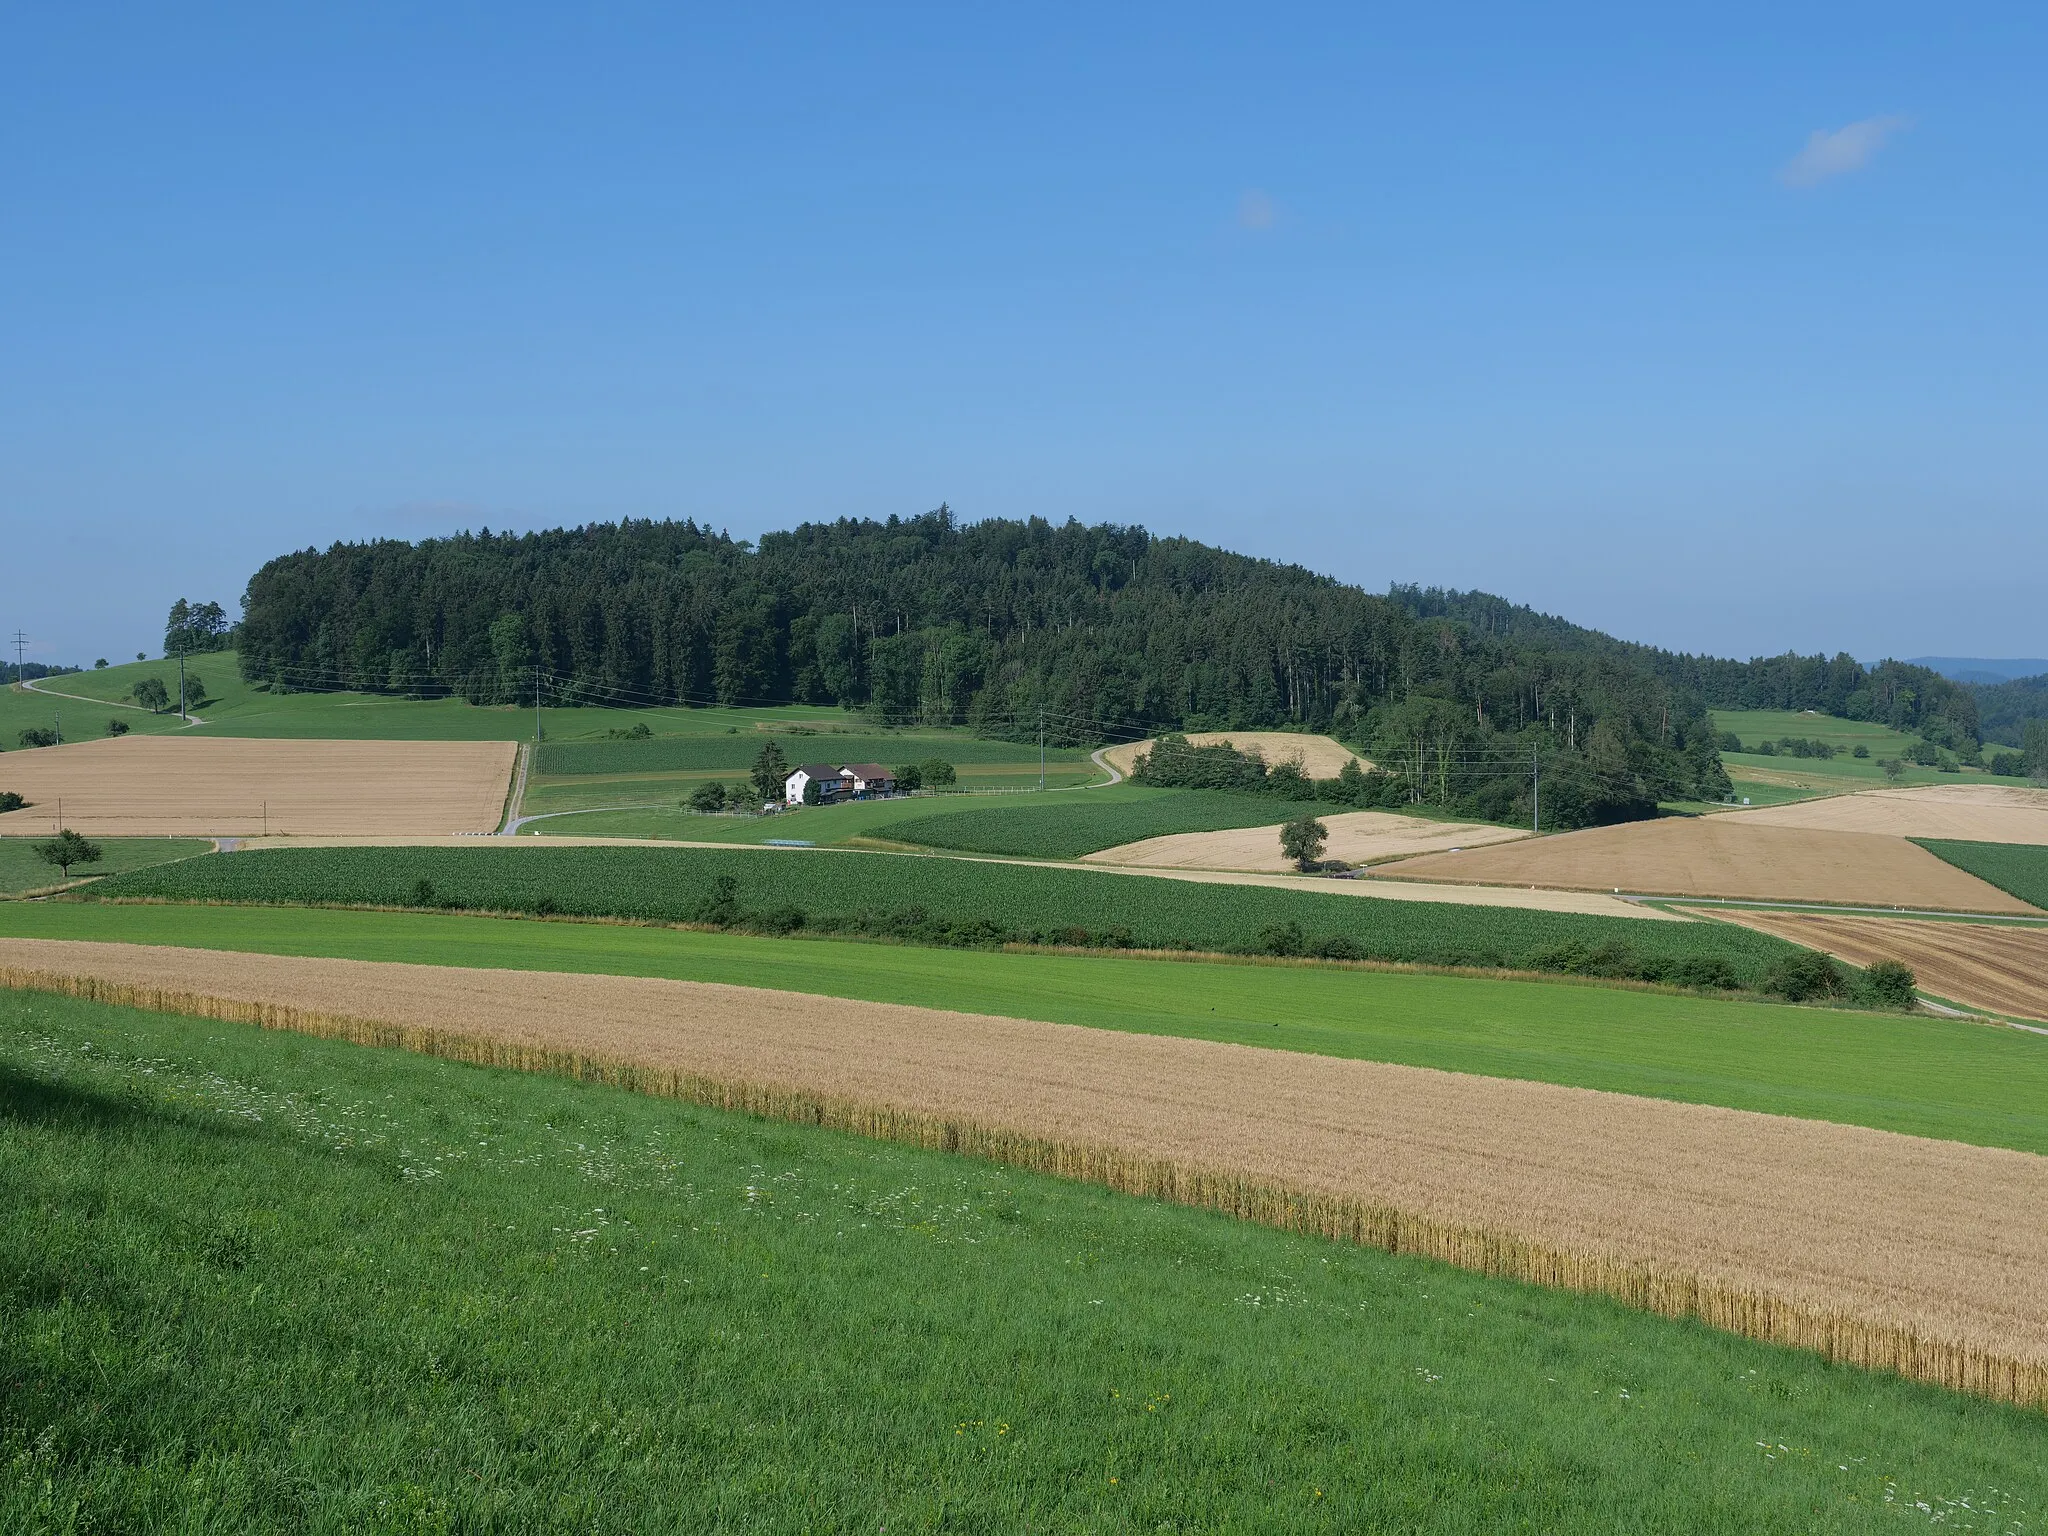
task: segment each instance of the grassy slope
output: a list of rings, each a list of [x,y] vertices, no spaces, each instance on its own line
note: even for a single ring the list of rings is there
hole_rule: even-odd
[[[1778,803],[1822,793],[1882,787],[1890,782],[1879,765],[1881,759],[1900,755],[1918,739],[1876,723],[1851,721],[1790,711],[1717,711],[1711,712],[1717,729],[1734,732],[1749,746],[1786,737],[1821,740],[1837,748],[1839,756],[1826,760],[1744,753],[1723,753],[1723,761],[1740,794],[1749,796],[1758,804]],[[1947,775],[1929,767],[1907,763],[1900,784],[1911,785],[1968,782],[2010,783],[1973,768]],[[1863,760],[1849,755],[1857,744],[1867,746],[1871,755]],[[1759,774],[1782,780],[1799,780],[1799,784],[1758,779]]]
[[[98,864],[73,866],[74,877],[107,875],[159,865],[209,852],[213,846],[211,840],[156,838],[97,838],[104,857]],[[61,880],[61,872],[33,855],[38,838],[11,836],[0,839],[0,896],[57,885]]]
[[[1110,929],[1122,929],[1135,947],[1243,951],[1256,948],[1263,928],[1293,921],[1309,937],[1344,936],[1360,946],[1363,958],[1494,969],[1569,969],[1549,956],[1562,945],[1613,946],[1618,957],[1720,958],[1739,981],[1757,987],[1769,962],[1792,951],[1786,943],[1722,922],[1679,923],[1361,898],[1306,880],[1300,890],[1125,876],[1093,870],[860,852],[772,853],[739,850],[552,847],[527,844],[491,848],[262,849],[140,873],[93,888],[92,896],[428,907],[442,901],[477,910],[555,912],[669,921],[693,921],[721,875],[734,879],[740,907],[753,913],[796,907],[813,928],[892,932],[908,926],[923,930],[908,936],[940,941],[1098,943]],[[927,925],[987,922],[998,934],[939,933]],[[904,912],[907,921],[878,927],[865,918]],[[417,891],[421,879],[433,887],[426,900]]]
[[[0,933],[472,966],[677,977],[1234,1042],[1566,1084],[1847,1123],[2048,1154],[2048,1039],[1952,1021],[1810,1009],[1563,984],[1277,966],[935,949],[475,917],[247,908],[22,904],[0,906]]]
[[[0,1456],[0,1524],[8,1529],[551,1530],[1232,1530],[1857,1531],[1895,1528],[1897,1511],[2030,1527],[2040,1501],[2041,1418],[1579,1299],[949,1158],[540,1079],[65,1000],[0,996],[0,1191],[28,1220],[0,1224]]]
[[[2033,905],[2048,910],[2048,847],[1931,839],[1911,839],[1944,860]]]

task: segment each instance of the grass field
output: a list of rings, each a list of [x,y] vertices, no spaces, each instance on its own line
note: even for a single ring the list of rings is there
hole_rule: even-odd
[[[1155,836],[1277,824],[1312,806],[1265,796],[1209,790],[1153,789],[1132,784],[1064,794],[1056,801],[1034,799],[964,810],[946,811],[898,824],[889,835],[901,841],[959,851],[1042,858],[1071,858]]]
[[[95,840],[103,851],[101,862],[73,867],[73,878],[126,872],[211,852],[214,844],[209,840],[164,838],[108,838]],[[10,895],[61,884],[61,871],[34,856],[33,848],[44,838],[0,837],[0,895]]]
[[[19,1531],[161,1528],[346,1531],[715,1530],[1872,1530],[1927,1523],[2030,1529],[2039,1509],[2040,1418],[1579,1299],[949,1158],[543,1079],[58,999],[0,996],[0,1170],[10,1208],[38,1217],[1,1226],[0,1359],[1,1524]]]
[[[2048,910],[2048,847],[1930,839],[1912,839],[1938,857],[2035,906]]]
[[[1716,730],[1735,732],[1747,748],[1786,737],[1827,742],[1838,754],[1830,759],[1724,752],[1721,756],[1739,795],[1758,805],[1783,803],[1819,794],[1880,787],[1890,783],[1879,763],[1886,758],[1898,757],[1919,739],[1883,725],[1791,711],[1711,711]],[[1906,763],[1899,784],[2012,783],[1971,767],[1947,775],[1934,768]],[[1858,744],[1867,748],[1870,755],[1860,760],[1851,755]]]
[[[1295,937],[1275,952],[1346,939],[1355,958],[1488,968],[1571,971],[1675,980],[1685,962],[1721,961],[1729,984],[1753,986],[1788,946],[1723,924],[1658,922],[1562,913],[1365,899],[1342,894],[1128,876],[1088,870],[859,852],[769,852],[693,848],[527,847],[261,849],[134,873],[90,888],[93,897],[456,907],[857,932],[952,944],[1055,943],[1236,952],[1275,947],[1267,930],[1293,924]],[[721,876],[734,881],[731,909],[709,912]]]
[[[2048,1155],[2048,1040],[1944,1019],[1830,1010],[1546,982],[1116,957],[967,951],[464,916],[278,909],[40,903],[0,905],[0,935],[549,971],[674,977],[1254,1045],[1584,1087],[1844,1123]]]

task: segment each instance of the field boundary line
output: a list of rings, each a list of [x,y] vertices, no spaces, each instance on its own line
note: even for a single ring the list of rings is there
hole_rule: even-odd
[[[1691,1320],[1760,1341],[2014,1405],[2048,1408],[2048,1362],[2022,1359],[1834,1309],[1806,1305],[1677,1268],[1564,1251],[1505,1233],[1448,1223],[1377,1203],[1287,1186],[1177,1160],[1145,1157],[1103,1144],[1049,1139],[964,1116],[936,1114],[815,1092],[769,1081],[714,1077],[602,1055],[524,1045],[461,1032],[13,965],[0,965],[0,989],[50,994],[409,1052],[465,1064],[529,1072],[989,1161],[1132,1195],[1216,1212],[1290,1232],[1433,1259],[1476,1273],[1603,1297],[1661,1316]]]

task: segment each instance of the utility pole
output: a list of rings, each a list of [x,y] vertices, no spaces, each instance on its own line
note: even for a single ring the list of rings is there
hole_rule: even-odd
[[[541,717],[541,669],[537,662],[534,669],[535,695],[535,739],[536,752],[541,741],[542,730]]]
[[[18,628],[14,639],[14,643],[17,653],[17,666],[16,683],[25,686],[25,674],[23,668],[23,653],[25,645],[25,635]]]
[[[1039,788],[1042,792],[1045,787],[1045,718],[1042,704],[1039,713],[1039,740],[1040,762]]]
[[[180,681],[180,712],[181,720],[187,719],[186,702],[185,654],[182,648],[179,653]]]
[[[1532,833],[1540,836],[1540,760],[1537,750],[1532,747]]]

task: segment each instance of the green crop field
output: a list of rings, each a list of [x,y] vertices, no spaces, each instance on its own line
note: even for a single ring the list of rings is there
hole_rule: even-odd
[[[2048,1039],[1948,1019],[1844,1011],[1567,983],[1115,956],[971,951],[470,916],[328,910],[51,903],[0,904],[0,934],[496,968],[671,977],[1241,1043],[1578,1086],[1844,1123],[2048,1154]]]
[[[1269,927],[1295,924],[1302,948],[1332,937],[1351,941],[1356,958],[1492,968],[1566,970],[1589,968],[1588,955],[1608,953],[1597,972],[1658,977],[1690,961],[1720,960],[1730,984],[1756,985],[1769,962],[1792,951],[1784,942],[1728,923],[1668,922],[1418,902],[1048,867],[878,853],[538,846],[526,841],[505,847],[257,849],[139,871],[92,886],[90,897],[432,906],[669,921],[712,921],[862,932],[951,944],[1066,943],[1230,951],[1254,950]],[[732,910],[707,914],[720,876],[733,880]]]
[[[1037,747],[980,738],[961,732],[854,733],[845,729],[801,735],[755,730],[734,733],[658,736],[636,740],[548,741],[538,755],[537,769],[547,776],[634,775],[674,772],[742,772],[751,767],[764,745],[773,740],[790,764],[830,759],[835,763],[878,762],[891,767],[938,756],[956,764],[1003,764],[1021,773],[1027,766],[1035,773],[1038,761]],[[1048,766],[1088,767],[1088,754],[1078,749],[1047,750]]]
[[[899,824],[890,835],[902,841],[960,851],[1054,859],[1071,858],[1155,836],[1277,824],[1309,807],[1272,797],[1211,790],[1157,789],[1121,784],[1109,790],[1064,793],[1058,801],[1033,799],[967,810],[940,812],[916,821]]]
[[[1931,839],[1911,839],[1940,858],[2037,907],[2048,910],[2048,847]]]
[[[214,845],[210,840],[163,838],[95,838],[104,855],[99,863],[73,866],[72,878],[116,874],[210,853]],[[35,856],[33,849],[42,838],[12,835],[0,839],[0,897],[61,884],[61,871]]]
[[[1967,1528],[2031,1528],[2039,1501],[2040,1417],[1578,1298],[972,1162],[557,1081],[64,999],[0,994],[0,1179],[14,1220],[0,1224],[1,1526],[13,1531],[1243,1530],[1854,1531],[1894,1528],[1897,1510]]]

